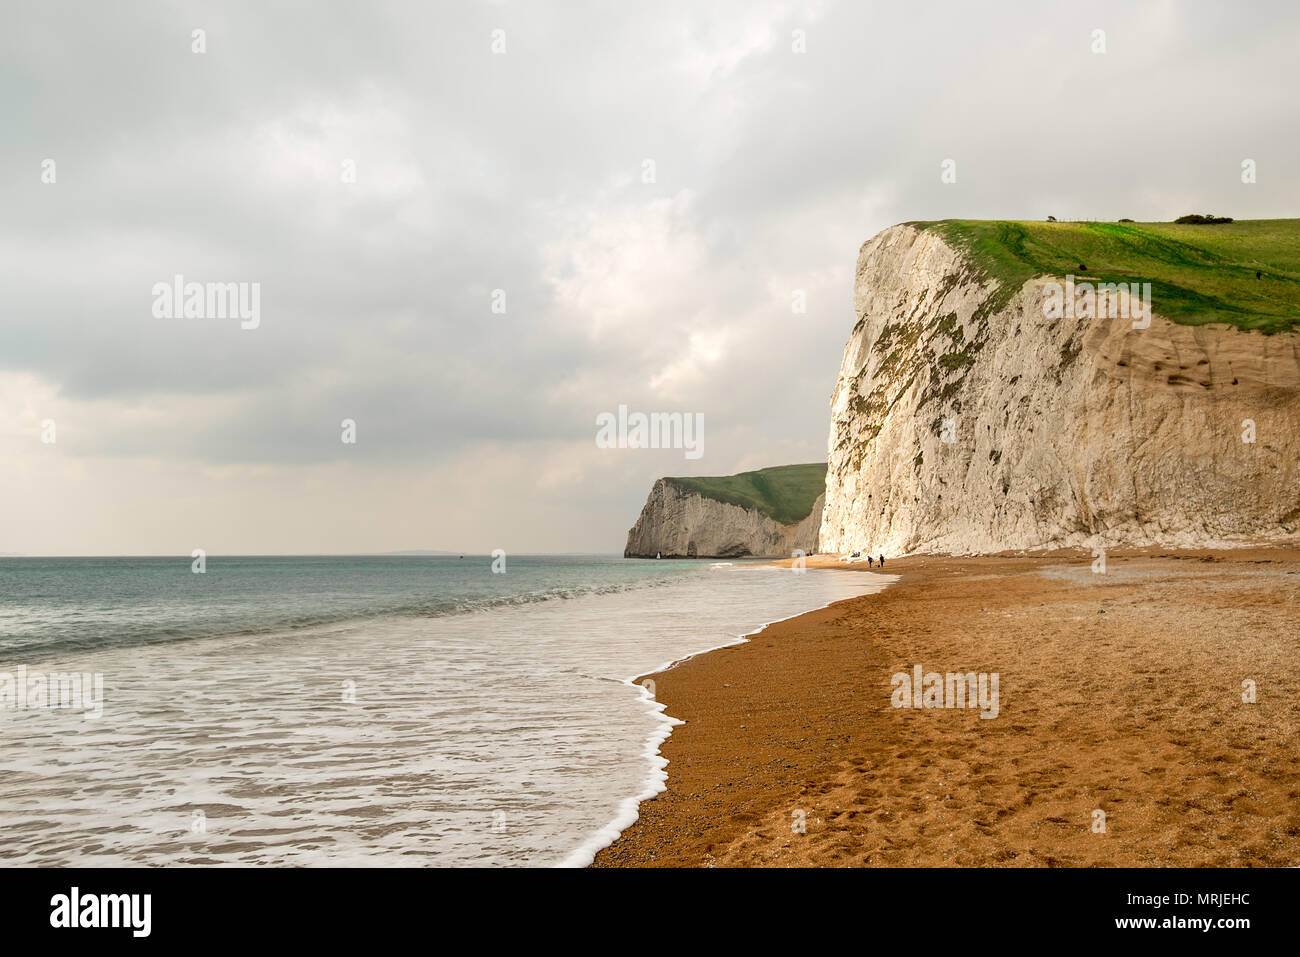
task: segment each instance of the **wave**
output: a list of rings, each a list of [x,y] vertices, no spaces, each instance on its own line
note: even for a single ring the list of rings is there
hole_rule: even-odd
[[[28,664],[64,655],[218,638],[247,638],[281,634],[297,636],[304,632],[336,625],[393,618],[441,618],[551,601],[564,601],[586,596],[627,592],[669,584],[671,578],[640,581],[556,586],[521,593],[477,598],[438,598],[428,600],[375,605],[367,608],[352,608],[323,613],[273,616],[257,622],[221,623],[197,623],[191,619],[160,625],[156,622],[144,623],[137,628],[119,626],[113,633],[6,642],[0,648],[6,662]]]
[[[661,749],[676,727],[686,722],[666,713],[667,704],[657,700],[646,685],[637,683],[637,678],[623,678],[622,683],[639,691],[638,702],[659,722],[646,739],[642,752],[649,765],[647,774],[637,791],[622,800],[613,819],[591,833],[555,866],[563,868],[584,868],[590,866],[599,852],[617,841],[623,832],[639,819],[639,805],[668,789],[667,759]],[[823,609],[846,599],[876,592],[898,581],[899,577],[870,574],[865,589],[856,595],[839,596],[824,602],[766,622],[751,631],[737,635],[729,640],[662,663],[643,677],[660,674],[702,655],[739,644],[748,643],[772,625]]]

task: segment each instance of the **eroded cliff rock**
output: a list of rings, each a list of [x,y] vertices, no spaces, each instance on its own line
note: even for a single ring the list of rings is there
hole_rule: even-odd
[[[1182,326],[1155,315],[1147,329],[1133,329],[1130,319],[1044,318],[1048,278],[1033,280],[1008,295],[935,232],[904,225],[887,229],[862,246],[856,270],[855,304],[858,321],[847,344],[834,394],[820,547],[826,552],[982,552],[1050,546],[1149,545],[1188,546],[1295,539],[1300,528],[1300,334],[1265,335],[1219,326]]]
[[[824,497],[819,495],[807,517],[795,523],[781,524],[759,510],[718,501],[682,487],[673,478],[662,478],[656,481],[638,519],[628,534],[624,557],[709,557],[726,558],[749,557],[790,557],[796,549],[810,555],[816,551]]]

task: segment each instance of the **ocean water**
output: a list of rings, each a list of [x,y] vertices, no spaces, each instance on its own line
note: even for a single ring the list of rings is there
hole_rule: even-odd
[[[735,641],[767,623],[842,599],[879,590],[891,577],[821,568],[800,574],[759,564],[629,560],[596,556],[511,556],[504,574],[493,574],[490,557],[209,557],[205,574],[192,574],[189,558],[0,559],[0,863],[28,865],[254,864],[387,866],[584,864],[634,819],[637,802],[661,790],[665,764],[656,751],[673,723],[632,679],[684,657]],[[85,699],[43,695],[35,681],[52,674],[87,675]]]

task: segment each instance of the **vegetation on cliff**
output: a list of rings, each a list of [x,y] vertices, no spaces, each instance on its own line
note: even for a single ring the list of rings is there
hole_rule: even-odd
[[[721,477],[668,477],[663,480],[703,497],[749,509],[755,509],[783,525],[799,522],[810,514],[817,499],[825,489],[826,463],[815,463],[773,467]]]
[[[1028,280],[1038,276],[1074,274],[1078,282],[1151,282],[1153,309],[1178,324],[1227,323],[1242,329],[1273,333],[1300,329],[1300,218],[1195,224],[950,220],[911,223],[918,228],[935,231],[966,254],[975,268],[1000,283],[994,305],[1002,305]]]

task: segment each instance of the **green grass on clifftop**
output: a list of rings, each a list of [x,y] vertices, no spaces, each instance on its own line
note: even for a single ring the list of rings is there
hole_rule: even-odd
[[[1237,328],[1272,333],[1300,329],[1300,218],[1206,225],[1155,223],[1053,222],[954,220],[911,223],[918,228],[937,231],[951,244],[967,253],[977,269],[1001,283],[1000,298],[1009,299],[1026,281],[1037,276],[1074,274],[1079,282],[1152,282],[1153,311],[1179,324],[1229,323]]]
[[[665,480],[707,498],[760,511],[781,524],[791,524],[802,520],[810,514],[815,501],[825,488],[826,463],[773,467],[723,477],[670,477]]]

